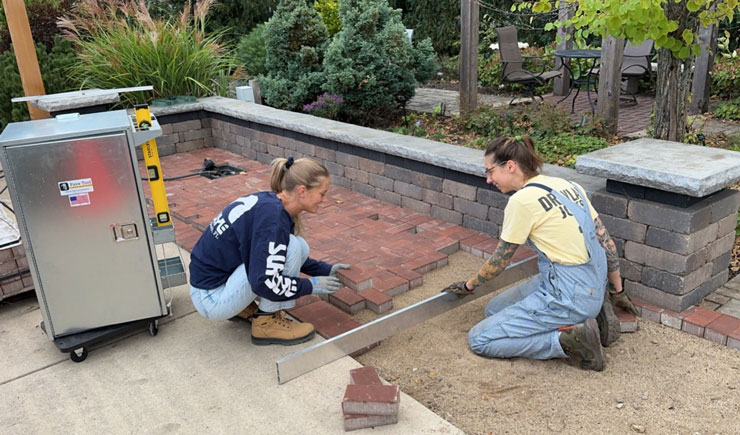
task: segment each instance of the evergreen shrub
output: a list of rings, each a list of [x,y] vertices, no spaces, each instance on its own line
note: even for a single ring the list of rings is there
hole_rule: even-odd
[[[36,53],[46,94],[50,94],[78,90],[79,82],[76,76],[69,73],[70,66],[77,62],[74,44],[56,35],[53,41],[51,51],[47,52],[45,44],[40,43],[36,44]],[[29,115],[26,103],[12,103],[10,98],[21,97],[24,93],[14,53],[12,48],[0,54],[0,75],[4,78],[0,83],[0,130],[5,128],[8,123],[29,120]]]
[[[247,35],[242,37],[238,44],[235,52],[235,56],[238,61],[243,64],[247,72],[250,77],[256,77],[266,73],[265,63],[266,61],[265,35],[265,22],[254,27]]]
[[[343,29],[335,35],[329,46],[324,62],[325,81],[323,90],[343,96],[349,117],[361,124],[370,124],[378,117],[384,117],[412,98],[417,84],[426,82],[433,74],[436,67],[436,61],[431,42],[428,38],[417,43],[415,48],[406,36],[405,27],[401,20],[401,11],[390,7],[386,0],[343,0],[338,7]]]
[[[328,40],[328,31],[320,15],[303,0],[282,0],[273,16],[267,23],[265,30],[265,40],[266,56],[265,67],[267,72],[259,77],[260,90],[263,100],[271,106],[287,110],[298,110],[305,104],[315,99],[320,93],[324,77],[322,64]]]

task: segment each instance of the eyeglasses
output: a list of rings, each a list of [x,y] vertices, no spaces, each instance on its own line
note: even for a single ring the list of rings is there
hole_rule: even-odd
[[[485,169],[485,174],[488,175],[492,174],[493,170],[497,167],[500,167],[506,165],[506,164],[508,161],[509,160],[505,161],[504,161],[496,163],[494,166]]]

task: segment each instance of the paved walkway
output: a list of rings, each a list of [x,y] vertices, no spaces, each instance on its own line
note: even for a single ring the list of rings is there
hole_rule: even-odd
[[[444,106],[446,115],[459,114],[459,95],[457,91],[428,88],[417,88],[415,96],[407,105],[407,109],[421,112],[434,113],[436,107]],[[618,135],[626,135],[644,130],[648,126],[654,98],[648,96],[638,95],[638,102],[636,106],[619,108]],[[576,100],[574,91],[567,99],[559,103],[564,109],[569,111],[575,98],[574,113],[570,116],[573,122],[580,122],[583,116],[590,116],[591,109],[588,100],[588,96],[585,92],[581,92]],[[508,106],[511,97],[483,94],[478,94],[479,104],[494,107]],[[563,97],[550,95],[543,96],[546,101],[556,103]],[[516,99],[515,104],[532,102],[529,98]]]

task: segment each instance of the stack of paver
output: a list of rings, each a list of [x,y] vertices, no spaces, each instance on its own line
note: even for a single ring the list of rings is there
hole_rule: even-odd
[[[345,392],[342,404],[342,409],[344,416],[344,425],[345,431],[349,431],[366,428],[394,424],[398,422],[398,414],[400,399],[400,388],[396,385],[384,385],[380,379],[375,368],[371,366],[350,370],[350,381]]]

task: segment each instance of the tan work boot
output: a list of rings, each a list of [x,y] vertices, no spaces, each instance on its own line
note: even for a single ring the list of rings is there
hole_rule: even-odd
[[[278,311],[274,313],[261,314],[253,318],[251,336],[252,342],[256,345],[267,345],[271,344],[292,345],[304,342],[313,338],[315,334],[315,329],[312,324],[294,321],[286,317],[282,311]]]
[[[258,307],[257,303],[253,301],[243,310],[235,316],[227,320],[234,321],[243,321],[251,323],[255,312],[257,311]]]
[[[571,357],[575,356],[581,358],[581,368],[588,370],[602,371],[604,364],[604,356],[601,345],[599,329],[598,325],[595,319],[591,318],[584,322],[560,331],[559,341],[562,348]]]

